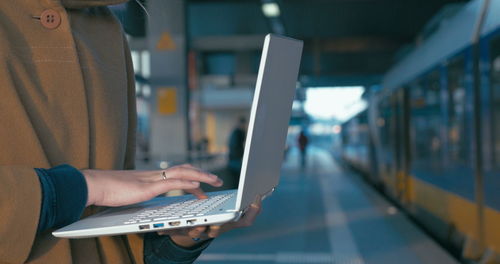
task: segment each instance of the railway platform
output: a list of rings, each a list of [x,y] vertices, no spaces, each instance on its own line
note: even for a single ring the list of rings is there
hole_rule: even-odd
[[[200,257],[196,263],[308,263],[385,264],[398,263],[413,264],[427,263],[451,264],[459,262],[416,226],[403,214],[352,172],[345,169],[335,162],[330,153],[323,149],[311,147],[305,168],[301,168],[297,150],[291,150],[283,166],[281,180],[276,192],[264,202],[262,212],[252,227],[230,232],[216,239]]]

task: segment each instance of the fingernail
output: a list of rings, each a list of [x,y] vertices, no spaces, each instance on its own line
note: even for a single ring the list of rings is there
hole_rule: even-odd
[[[195,181],[190,182],[194,185],[199,185],[199,182]]]

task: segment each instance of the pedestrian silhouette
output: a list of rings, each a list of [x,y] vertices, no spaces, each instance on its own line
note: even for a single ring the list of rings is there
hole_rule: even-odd
[[[305,168],[306,164],[307,156],[307,147],[309,142],[308,138],[305,133],[303,129],[299,134],[298,139],[297,139],[300,152],[301,166],[303,168]]]
[[[237,124],[231,133],[228,143],[229,154],[228,157],[228,170],[232,176],[231,182],[233,182],[236,188],[239,181],[240,172],[241,170],[246,138],[247,122],[246,118],[240,117]]]

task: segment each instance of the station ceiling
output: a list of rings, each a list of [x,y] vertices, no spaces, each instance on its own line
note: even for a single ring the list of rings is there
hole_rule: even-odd
[[[318,80],[337,80],[341,86],[359,82],[376,82],[377,78],[383,75],[401,54],[401,50],[415,44],[424,27],[444,6],[457,5],[467,2],[462,0],[282,0],[277,2],[280,7],[280,19],[286,35],[304,40],[306,45],[300,74],[314,77]],[[261,7],[262,2],[258,0],[188,0],[188,35],[195,43],[197,39],[218,38],[220,43],[232,35],[235,45],[240,45],[253,36],[260,36],[272,31],[271,21],[263,15]]]

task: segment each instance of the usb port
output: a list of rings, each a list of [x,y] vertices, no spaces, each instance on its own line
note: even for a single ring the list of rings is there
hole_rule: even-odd
[[[178,226],[182,223],[179,221],[175,221],[167,223],[171,226]]]
[[[155,223],[157,224],[153,224],[153,228],[159,228],[164,227],[164,224],[162,223]]]
[[[146,225],[140,225],[139,228],[141,230],[145,230],[150,229],[150,225],[148,224]]]
[[[188,220],[187,219],[186,224],[190,225],[194,225],[196,223],[196,219],[190,219],[192,220]]]

